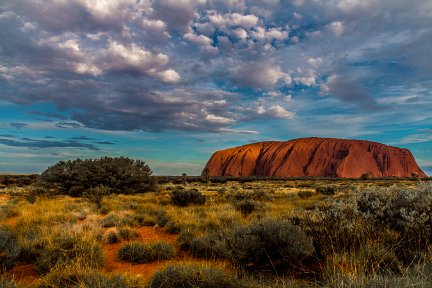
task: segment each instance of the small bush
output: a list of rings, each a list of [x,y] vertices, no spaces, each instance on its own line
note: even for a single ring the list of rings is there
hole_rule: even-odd
[[[337,192],[336,191],[335,187],[329,186],[320,186],[315,189],[316,193],[324,195],[333,195]]]
[[[120,237],[125,240],[130,240],[139,236],[139,234],[137,230],[127,226],[123,227],[121,227],[118,232]]]
[[[174,205],[178,206],[183,207],[187,206],[191,204],[201,205],[205,204],[206,200],[206,197],[202,193],[195,189],[191,189],[193,190],[177,190],[172,192],[171,200]]]
[[[59,266],[66,266],[72,263],[83,262],[88,268],[97,268],[102,267],[105,263],[105,255],[100,245],[82,239],[78,236],[74,237],[68,236],[59,236],[54,238],[49,246],[44,247],[37,252],[39,255],[36,260],[35,266],[39,273],[44,274],[48,273],[52,267]]]
[[[111,231],[107,233],[104,240],[105,240],[105,243],[110,244],[112,244],[120,242],[120,238],[119,234],[115,231]]]
[[[102,206],[102,202],[106,196],[107,196],[111,193],[111,189],[109,187],[102,185],[100,185],[90,189],[82,194],[84,198],[95,204],[98,208],[99,210]]]
[[[139,223],[136,223],[136,219],[132,215],[125,213],[120,213],[112,212],[109,214],[101,221],[104,228],[108,228],[118,226],[120,227],[126,225],[134,225]]]
[[[315,194],[311,191],[300,191],[296,194],[302,199],[306,199],[311,197]]]
[[[10,228],[6,227],[0,227],[0,272],[5,271],[13,267],[16,262],[17,262],[21,252],[21,249],[19,245],[17,236]]]
[[[253,212],[254,212],[258,205],[258,203],[254,200],[249,199],[245,199],[245,200],[236,201],[234,204],[235,209],[241,212],[242,216],[245,218],[246,218]]]
[[[225,248],[223,240],[220,235],[214,234],[209,235],[200,237],[196,237],[189,240],[190,241],[188,245],[189,251],[191,255],[197,258],[208,259],[223,259],[226,254],[224,250]]]
[[[176,288],[174,287],[191,288],[201,287],[210,288],[218,288],[222,287],[227,288],[237,288],[248,287],[237,278],[231,274],[229,274],[223,270],[206,266],[194,264],[184,264],[182,265],[170,265],[163,270],[155,273],[151,279],[149,284],[150,288]]]
[[[231,262],[244,268],[255,269],[268,269],[272,270],[287,267],[295,267],[301,264],[301,261],[305,258],[312,255],[315,251],[312,240],[308,238],[301,228],[283,220],[264,219],[253,223],[247,226],[235,227],[227,229],[224,234],[224,240],[226,256]]]
[[[139,242],[134,242],[127,244],[121,248],[118,252],[118,258],[123,261],[126,261],[136,263],[146,263],[154,261],[168,260],[173,258],[175,255],[175,250],[172,244],[160,241],[162,242],[158,242],[150,244]]]

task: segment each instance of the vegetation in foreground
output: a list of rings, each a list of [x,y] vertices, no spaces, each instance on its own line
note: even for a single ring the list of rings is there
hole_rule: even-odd
[[[82,190],[82,197],[70,197],[70,193],[57,185],[35,186],[38,182],[33,179],[29,186],[15,183],[4,185],[0,192],[0,287],[295,287],[413,287],[432,287],[432,184],[411,179],[364,180],[298,179],[212,183],[206,181],[191,181],[182,177],[180,184],[169,181],[147,189],[153,192],[126,188],[125,195],[111,182],[96,183]],[[31,281],[26,281],[19,267],[30,267],[37,276]],[[127,270],[114,270],[112,262],[127,266]]]

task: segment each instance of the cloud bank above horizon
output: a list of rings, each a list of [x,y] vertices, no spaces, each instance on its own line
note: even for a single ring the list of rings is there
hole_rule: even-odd
[[[432,172],[432,145],[430,108],[432,101],[432,2],[427,0],[369,0],[294,0],[290,1],[264,0],[237,1],[229,0],[37,0],[4,0],[0,6],[0,77],[0,152],[6,160],[0,166],[0,171],[38,171],[60,159],[104,155],[123,155],[148,159],[158,174],[198,173],[214,150],[253,141],[282,140],[308,136],[359,138],[410,148],[428,174]]]

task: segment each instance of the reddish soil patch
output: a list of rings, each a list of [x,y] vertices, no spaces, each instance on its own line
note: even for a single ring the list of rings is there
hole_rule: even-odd
[[[3,223],[7,225],[15,226],[17,222],[17,221],[19,218],[19,216],[15,216],[13,217],[7,218]]]
[[[150,263],[140,264],[135,264],[127,262],[122,262],[117,259],[117,253],[122,246],[128,242],[122,241],[124,242],[113,244],[107,244],[103,246],[107,259],[106,267],[105,270],[110,273],[129,273],[141,276],[143,280],[147,280],[157,271],[161,269],[165,266],[172,261],[159,261]],[[152,227],[142,227],[138,229],[139,235],[138,240],[149,243],[160,241],[164,241],[171,243],[175,245],[176,241],[176,235],[166,233],[160,229],[155,229]]]
[[[40,279],[36,270],[31,264],[23,264],[21,265],[15,266],[15,267],[7,272],[7,274],[8,274],[14,278],[18,283],[22,285],[26,285],[37,284],[40,280]]]
[[[6,194],[1,194],[0,197],[0,203],[3,202],[7,202],[9,200],[9,196]]]

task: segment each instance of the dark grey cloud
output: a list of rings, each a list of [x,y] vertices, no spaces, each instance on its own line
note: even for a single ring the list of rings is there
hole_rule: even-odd
[[[80,135],[82,136],[71,137],[70,139],[75,140],[93,141],[99,140],[98,139],[91,137],[84,136]]]
[[[92,150],[101,150],[94,145],[86,143],[82,143],[77,141],[71,140],[60,140],[56,141],[52,140],[43,140],[27,138],[21,138],[19,139],[13,139],[15,140],[7,139],[0,139],[0,144],[3,145],[14,147],[38,148],[78,148]]]
[[[342,101],[356,104],[363,108],[370,110],[377,110],[384,109],[384,107],[381,107],[378,103],[366,90],[362,85],[353,79],[350,79],[344,76],[339,76],[337,75],[332,77],[328,80],[324,86],[325,93],[333,95]]]
[[[65,129],[70,128],[78,128],[82,127],[82,125],[78,123],[72,122],[59,122],[55,124],[56,127]]]
[[[94,143],[98,144],[103,145],[115,145],[116,143],[109,141],[97,141]]]
[[[25,123],[21,123],[13,122],[8,124],[10,125],[9,126],[15,129],[19,130],[27,127],[29,125]]]
[[[30,114],[42,116],[49,118],[53,118],[62,120],[66,120],[67,118],[67,117],[58,113],[51,113],[39,111],[34,111],[34,110],[29,112]]]
[[[0,134],[0,137],[11,138],[17,138],[17,136],[10,134]]]

